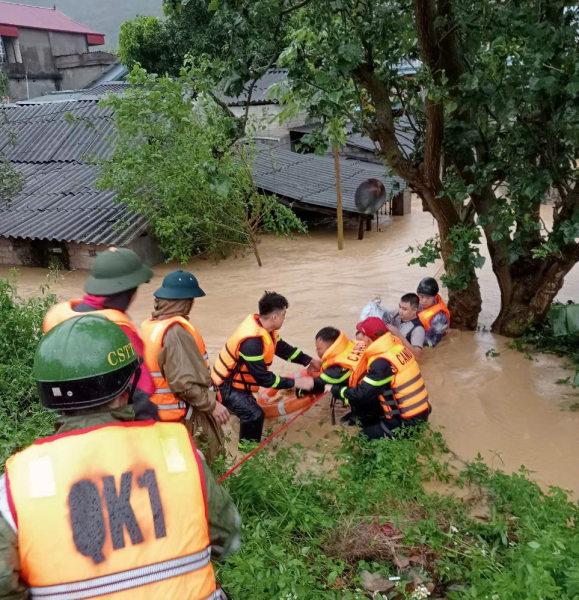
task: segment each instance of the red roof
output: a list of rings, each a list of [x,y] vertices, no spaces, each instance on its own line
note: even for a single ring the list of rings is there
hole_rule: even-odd
[[[104,35],[100,34],[89,28],[71,19],[59,10],[55,8],[49,8],[39,7],[0,1],[0,25],[72,33],[81,34],[91,36],[94,43],[100,38],[104,44]]]

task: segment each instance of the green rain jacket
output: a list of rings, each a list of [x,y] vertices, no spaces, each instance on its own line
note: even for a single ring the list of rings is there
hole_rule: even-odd
[[[237,551],[240,546],[241,520],[235,504],[224,488],[219,485],[203,459],[202,462],[206,485],[209,521],[209,529],[212,546],[212,559],[221,560]],[[0,513],[0,599],[21,600],[29,600],[29,595],[26,585],[20,578],[20,566],[17,536]],[[116,422],[135,421],[133,406],[126,406],[118,409],[96,412],[79,416],[63,416],[57,423],[57,433],[64,433]],[[8,509],[5,495],[4,475],[0,479],[0,512]]]

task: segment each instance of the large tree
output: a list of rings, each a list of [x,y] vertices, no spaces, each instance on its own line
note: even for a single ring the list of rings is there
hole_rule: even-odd
[[[579,259],[579,192],[577,180],[579,62],[576,3],[562,0],[293,0],[213,0],[210,4],[221,24],[246,35],[254,27],[253,53],[242,47],[229,47],[229,53],[218,51],[221,74],[228,68],[230,81],[247,81],[272,64],[289,68],[289,89],[278,90],[290,113],[306,108],[312,118],[331,123],[334,132],[348,120],[377,143],[385,163],[417,193],[438,222],[438,239],[431,241],[421,255],[427,259],[443,256],[454,326],[474,329],[482,304],[475,268],[483,263],[476,246],[483,232],[501,292],[501,308],[493,330],[509,335],[520,335],[529,325],[544,318],[567,273]],[[402,102],[406,120],[416,136],[416,150],[410,155],[395,136],[394,103]],[[547,227],[540,216],[540,204],[548,192],[554,192],[553,225]],[[419,58],[421,67],[411,80],[400,74],[400,62]]]

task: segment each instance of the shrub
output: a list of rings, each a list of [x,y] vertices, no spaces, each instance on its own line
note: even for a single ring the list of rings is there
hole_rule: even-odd
[[[53,430],[54,416],[41,407],[32,371],[35,351],[42,332],[42,320],[47,310],[55,301],[55,297],[47,292],[47,288],[42,288],[38,297],[23,300],[18,295],[14,277],[10,279],[0,278],[0,418],[2,425],[0,436],[0,462],[3,466],[5,459],[16,451],[30,444],[39,437],[50,434]]]

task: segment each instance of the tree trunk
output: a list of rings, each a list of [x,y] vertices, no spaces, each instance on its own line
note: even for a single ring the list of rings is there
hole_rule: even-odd
[[[482,308],[482,300],[479,282],[475,272],[473,272],[470,283],[466,289],[458,291],[449,289],[449,298],[448,307],[451,314],[451,327],[455,329],[466,330],[474,330],[477,328],[478,318]],[[440,219],[438,223],[441,242],[441,254],[445,263],[445,268],[447,275],[452,276],[454,265],[445,259],[451,255],[453,250],[446,240],[449,231]]]
[[[454,329],[467,330],[471,331],[477,329],[478,319],[482,306],[482,301],[479,283],[475,277],[466,290],[458,291],[453,291],[449,290],[449,298],[448,307],[451,314],[451,327]]]
[[[516,337],[524,334],[529,327],[545,319],[555,298],[562,287],[566,276],[576,263],[575,258],[560,258],[555,259],[551,258],[540,261],[536,259],[525,262],[519,261],[510,267],[510,285],[506,287],[499,282],[501,289],[501,308],[498,316],[492,326],[492,332],[511,337]]]
[[[259,267],[262,267],[262,263],[260,255],[258,248],[258,241],[259,241],[256,235],[250,234],[250,243],[256,259],[257,263]]]

